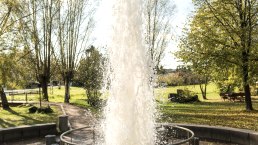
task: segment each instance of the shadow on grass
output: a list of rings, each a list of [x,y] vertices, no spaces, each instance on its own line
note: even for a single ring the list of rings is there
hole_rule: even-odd
[[[2,126],[4,128],[11,127],[15,127],[15,124],[13,124],[4,120],[0,118],[0,126]]]
[[[19,113],[18,113],[10,108],[11,109],[6,110],[9,112],[17,116],[19,116],[23,118],[24,118],[24,122],[25,124],[29,124],[31,122],[35,122],[35,124],[38,123],[42,123],[43,121],[32,118],[24,115],[22,115]]]
[[[170,102],[162,104],[159,105],[164,106],[170,106],[185,107],[193,107],[197,106],[202,107],[208,107],[208,108],[216,106],[216,107],[219,106],[235,107],[241,105],[245,105],[245,103],[243,102],[230,102],[227,101],[223,102],[203,102],[187,103],[178,103]]]
[[[255,130],[258,130],[258,124],[257,120],[258,116],[258,110],[249,111],[245,111],[245,103],[233,102],[200,102],[196,103],[191,103],[185,104],[173,103],[159,104],[159,109],[161,113],[159,120],[159,122],[165,122],[184,123],[201,124],[212,125],[216,126],[216,125],[233,127],[238,128],[243,128]],[[253,103],[254,108],[257,109],[258,105],[257,103]]]

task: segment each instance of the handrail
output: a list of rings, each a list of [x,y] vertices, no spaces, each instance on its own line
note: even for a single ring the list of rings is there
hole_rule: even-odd
[[[86,128],[89,129],[93,129],[92,126],[85,126],[80,128],[74,129],[72,129],[65,132],[61,134],[60,138],[61,142],[71,145],[78,145],[75,143],[67,141],[63,138],[65,135],[70,133],[74,131],[81,130]]]
[[[64,139],[64,136],[70,133],[75,131],[80,130],[86,129],[93,130],[93,134],[94,132],[94,126],[87,126],[83,127],[75,129],[69,130],[61,134],[60,138],[61,142],[62,143],[70,145],[77,145],[77,143],[71,142]],[[173,126],[167,126],[170,127],[180,129],[185,131],[191,134],[191,136],[184,140],[174,143],[167,144],[170,145],[178,145],[189,142],[190,141],[194,138],[194,132],[186,128],[175,125],[171,125]]]
[[[175,125],[171,126],[177,128],[178,128],[186,131],[191,133],[191,137],[189,137],[189,138],[182,141],[175,143],[170,144],[172,145],[177,145],[189,142],[191,140],[194,138],[194,132],[189,129]]]

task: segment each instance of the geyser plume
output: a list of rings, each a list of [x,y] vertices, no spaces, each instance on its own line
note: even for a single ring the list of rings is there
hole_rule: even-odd
[[[105,109],[104,134],[104,145],[155,145],[155,120],[154,116],[155,112],[155,106],[153,94],[153,89],[151,84],[151,80],[153,72],[151,66],[149,54],[146,47],[144,46],[142,30],[142,7],[143,3],[142,0],[114,0],[113,7],[113,29],[112,42],[109,49],[110,73],[110,77],[111,81],[109,91],[109,96],[106,108]]]

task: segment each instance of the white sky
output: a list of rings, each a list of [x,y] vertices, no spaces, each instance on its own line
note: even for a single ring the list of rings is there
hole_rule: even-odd
[[[192,11],[193,11],[194,7],[192,3],[192,0],[173,0],[176,5],[176,11],[173,17],[172,24],[171,22],[172,29],[172,33],[174,37],[171,40],[168,47],[165,52],[165,54],[161,62],[162,65],[166,68],[171,68],[175,69],[180,63],[175,58],[172,53],[178,50],[178,41],[179,37],[182,33],[181,34],[182,29],[187,21],[187,18]],[[96,26],[94,34],[93,34],[95,38],[95,46],[100,47],[102,47],[108,45],[109,40],[111,32],[111,25],[112,19],[111,21],[112,15],[112,6],[110,0],[102,0],[96,12],[96,16],[95,20],[96,22]]]
[[[173,18],[174,18],[172,21],[172,34],[176,36],[175,37],[173,40],[172,39],[167,49],[166,50],[165,55],[161,62],[162,65],[166,68],[171,68],[175,69],[180,63],[173,55],[172,52],[174,52],[178,50],[178,40],[180,36],[182,33],[182,27],[183,29],[185,25],[188,17],[194,9],[194,7],[192,3],[192,0],[174,0],[174,2],[176,5],[176,12]]]

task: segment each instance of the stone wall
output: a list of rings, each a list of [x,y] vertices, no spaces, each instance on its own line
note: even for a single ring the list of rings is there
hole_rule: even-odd
[[[202,140],[218,141],[236,144],[243,145],[258,145],[258,132],[253,131],[244,129],[239,129],[227,127],[221,127],[204,125],[200,125],[182,124],[159,124],[162,125],[167,126],[176,125],[187,128],[193,131],[196,137],[199,137],[201,141]]]
[[[5,142],[19,140],[23,139],[27,139],[37,137],[45,137],[45,136],[50,134],[53,135],[57,134],[57,127],[55,123],[48,123],[46,124],[40,124],[28,126],[23,126],[7,128],[0,129],[0,144]]]

